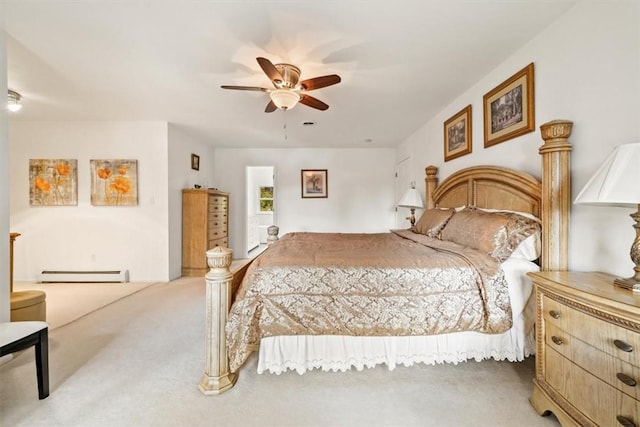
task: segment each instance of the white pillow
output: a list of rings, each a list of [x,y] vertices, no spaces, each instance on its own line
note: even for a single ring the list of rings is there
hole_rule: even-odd
[[[512,253],[509,258],[513,258],[522,259],[530,261],[535,261],[541,256],[541,250],[540,233],[535,233],[523,240],[516,248]]]

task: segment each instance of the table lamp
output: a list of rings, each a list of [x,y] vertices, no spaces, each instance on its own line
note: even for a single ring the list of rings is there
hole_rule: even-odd
[[[636,208],[636,212],[630,215],[635,222],[634,226],[636,235],[630,251],[630,256],[635,266],[634,270],[635,274],[629,278],[618,278],[614,280],[614,285],[640,292],[640,142],[620,145],[614,151],[586,184],[575,200],[576,204],[617,206]]]
[[[423,202],[419,193],[413,185],[402,197],[398,204],[399,207],[403,207],[410,208],[410,216],[406,218],[409,219],[411,224],[411,228],[413,228],[415,224],[415,208],[423,208],[424,206]]]

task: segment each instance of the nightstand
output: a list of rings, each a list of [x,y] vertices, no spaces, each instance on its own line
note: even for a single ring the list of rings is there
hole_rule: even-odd
[[[530,403],[541,416],[553,412],[563,426],[640,426],[640,333],[640,294],[613,286],[614,277],[605,273],[556,271],[552,272],[528,273],[533,280],[536,303],[536,373]]]

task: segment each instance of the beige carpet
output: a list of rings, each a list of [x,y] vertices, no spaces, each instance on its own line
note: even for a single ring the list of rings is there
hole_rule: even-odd
[[[531,392],[534,364],[533,357],[522,363],[487,361],[449,365],[398,367],[392,372],[384,366],[366,370],[337,373],[315,371],[302,375],[292,372],[277,375],[256,373],[256,359],[252,357],[242,369],[236,387],[219,396],[205,396],[198,389],[205,365],[205,283],[202,278],[180,280],[151,286],[50,332],[50,373],[51,395],[45,400],[38,400],[32,349],[23,352],[0,368],[0,426],[25,427],[102,427],[224,426],[367,427],[432,427],[449,426],[502,427],[524,426],[559,427],[556,418],[538,416],[528,402]]]
[[[37,290],[46,292],[47,320],[50,330],[63,326],[120,299],[146,288],[159,282],[104,283],[39,283],[19,282],[14,284],[14,291]]]

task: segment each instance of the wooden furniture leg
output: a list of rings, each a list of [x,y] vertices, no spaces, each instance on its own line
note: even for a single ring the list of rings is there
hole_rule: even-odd
[[[37,340],[35,346],[35,357],[37,377],[39,395],[39,399],[43,399],[49,396],[49,377],[48,354],[48,328],[45,328],[37,333]]]
[[[13,262],[14,258],[13,249],[15,239],[19,236],[20,236],[20,233],[19,233],[14,232],[10,233],[10,293],[14,292],[13,291]]]

